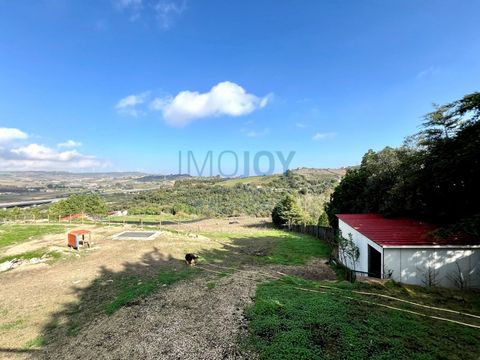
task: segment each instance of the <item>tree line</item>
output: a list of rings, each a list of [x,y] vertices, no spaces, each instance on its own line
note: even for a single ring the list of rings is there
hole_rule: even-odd
[[[331,196],[325,209],[332,224],[336,222],[335,213],[380,213],[388,217],[407,216],[432,222],[442,226],[447,233],[460,231],[480,236],[480,120],[480,92],[475,92],[460,99],[444,105],[434,105],[434,110],[425,116],[420,132],[407,138],[402,146],[397,148],[387,147],[379,151],[369,150],[363,157],[359,167],[349,169],[344,177]]]
[[[248,183],[240,182],[232,186],[222,186],[222,179],[183,179],[175,182],[174,187],[167,187],[154,191],[144,192],[125,198],[116,200],[113,207],[120,209],[128,209],[129,214],[146,214],[155,215],[163,213],[180,214],[193,214],[210,217],[238,216],[242,215],[262,217],[269,217],[275,205],[288,194],[292,194],[299,199],[307,221],[314,224],[322,212],[324,201],[329,198],[327,194],[338,182],[339,176],[332,175],[318,174],[308,176],[299,174],[294,171],[288,171],[283,174],[267,177],[260,183]]]

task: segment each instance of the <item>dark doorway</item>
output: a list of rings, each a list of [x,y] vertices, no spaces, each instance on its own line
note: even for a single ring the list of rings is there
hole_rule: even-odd
[[[369,245],[368,246],[368,272],[370,277],[374,277],[379,278],[381,277],[381,253]]]

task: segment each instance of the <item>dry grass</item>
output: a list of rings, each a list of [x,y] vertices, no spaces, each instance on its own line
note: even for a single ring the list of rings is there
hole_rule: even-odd
[[[198,230],[211,232],[219,229],[243,235],[261,232],[267,225],[256,219],[237,219],[233,225],[231,218],[222,220],[208,220],[193,224],[165,226],[163,233],[153,241],[126,241],[112,240],[111,236],[121,231],[139,229],[134,227],[85,225],[81,227],[92,229],[92,245],[90,249],[81,249],[77,255],[67,251],[65,234],[51,234],[34,237],[27,241],[5,247],[0,253],[0,257],[42,250],[59,252],[62,256],[57,262],[48,264],[23,265],[15,269],[0,274],[0,281],[2,285],[2,295],[0,299],[0,358],[24,357],[27,353],[5,352],[9,349],[20,351],[37,348],[47,333],[56,333],[59,337],[77,333],[86,322],[90,321],[100,313],[104,314],[109,302],[117,310],[117,305],[121,306],[122,301],[115,303],[116,297],[128,298],[129,289],[138,290],[137,286],[131,287],[132,281],[142,284],[139,295],[145,289],[152,292],[167,281],[159,274],[184,268],[183,257],[188,251],[202,254],[220,252],[225,247],[223,243],[198,234]]]

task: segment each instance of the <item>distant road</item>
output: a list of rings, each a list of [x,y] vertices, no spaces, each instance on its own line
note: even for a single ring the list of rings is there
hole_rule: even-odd
[[[25,201],[12,202],[0,203],[0,208],[24,207],[52,203],[57,202],[63,199],[64,198],[52,198],[50,199],[29,200]]]

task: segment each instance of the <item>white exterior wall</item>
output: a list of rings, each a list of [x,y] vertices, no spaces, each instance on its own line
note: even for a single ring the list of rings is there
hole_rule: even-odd
[[[383,248],[350,226],[339,219],[339,229],[343,237],[347,238],[350,233],[353,241],[360,250],[360,255],[355,267],[357,271],[368,272],[368,244],[381,253],[382,262],[381,266],[382,274],[392,271],[392,279],[396,281],[408,284],[421,285],[425,285],[426,277],[426,272],[429,267],[435,271],[435,279],[438,286],[449,287],[456,287],[452,278],[458,274],[458,264],[470,288],[480,288],[480,248],[470,248],[438,247],[439,248],[427,247],[415,247]],[[353,270],[354,266],[339,253],[341,261],[349,268]]]
[[[395,281],[404,283],[420,285],[426,285],[426,274],[429,267],[431,268],[431,274],[435,276],[435,281],[438,286],[449,287],[455,287],[455,281],[451,278],[458,275],[458,264],[467,282],[469,287],[480,288],[480,249],[442,248],[384,248],[384,271],[393,270],[392,277]]]
[[[352,236],[352,240],[356,245],[359,249],[360,255],[355,267],[348,260],[343,257],[343,254],[340,253],[340,259],[348,268],[358,270],[356,271],[368,272],[368,245],[371,246],[382,254],[383,253],[383,248],[374,242],[369,239],[359,232],[350,226],[339,219],[339,230],[341,231],[341,235],[345,238],[348,238],[350,233]],[[382,255],[382,265],[381,269],[383,269],[383,255]]]

